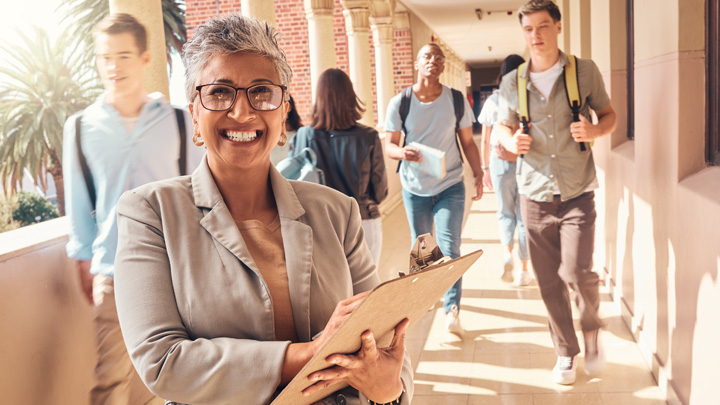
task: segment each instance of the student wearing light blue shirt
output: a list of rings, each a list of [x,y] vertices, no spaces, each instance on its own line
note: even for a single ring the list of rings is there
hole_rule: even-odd
[[[431,43],[421,47],[414,67],[418,72],[418,80],[412,87],[409,112],[405,120],[406,146],[400,146],[403,122],[400,115],[401,93],[392,98],[388,105],[385,124],[386,138],[386,152],[389,157],[399,161],[418,162],[424,159],[419,149],[409,145],[413,141],[445,152],[446,174],[443,178],[437,178],[423,171],[416,164],[400,164],[400,174],[403,200],[411,231],[411,240],[415,241],[418,235],[433,233],[443,254],[454,259],[460,256],[461,231],[465,205],[465,191],[462,162],[458,145],[461,146],[474,175],[474,188],[473,201],[482,198],[483,187],[482,182],[483,174],[480,156],[472,135],[473,113],[467,101],[463,98],[464,112],[457,126],[458,143],[456,139],[456,120],[452,90],[440,83],[439,78],[444,69],[445,56],[439,46]],[[446,314],[446,327],[449,332],[463,334],[459,318],[462,278],[444,295],[444,310]]]
[[[97,382],[90,394],[91,404],[106,404],[165,403],[147,390],[132,366],[120,331],[115,304],[113,273],[117,243],[116,204],[123,192],[153,181],[179,176],[181,144],[180,127],[175,110],[160,93],[146,94],[143,88],[143,72],[150,59],[145,28],[128,14],[116,14],[105,19],[97,26],[94,36],[98,69],[106,90],[94,103],[82,112],[80,128],[81,150],[88,167],[96,197],[92,200],[83,172],[76,142],[77,116],[71,117],[64,125],[63,156],[64,187],[67,211],[71,226],[66,250],[69,257],[75,259],[83,292],[88,301],[94,305],[98,356],[99,360],[95,370]],[[186,146],[185,171],[190,174],[198,165],[203,155],[199,148]],[[186,144],[192,141],[192,122],[189,113],[183,112]]]

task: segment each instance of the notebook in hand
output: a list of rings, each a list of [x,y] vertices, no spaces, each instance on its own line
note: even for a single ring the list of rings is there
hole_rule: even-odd
[[[422,156],[421,162],[406,162],[417,167],[422,171],[427,173],[439,179],[443,179],[446,174],[445,152],[435,148],[416,142],[412,142],[408,145],[419,149]]]

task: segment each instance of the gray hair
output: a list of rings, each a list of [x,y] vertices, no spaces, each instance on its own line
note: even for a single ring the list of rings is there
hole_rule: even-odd
[[[285,53],[279,46],[277,41],[278,33],[274,28],[251,18],[234,13],[221,16],[211,17],[196,28],[192,37],[183,47],[183,60],[186,70],[186,93],[188,101],[192,102],[195,96],[197,83],[201,73],[212,57],[219,54],[224,55],[238,53],[250,53],[266,57],[272,61],[276,68],[282,84],[288,86],[292,78],[292,71],[287,61]],[[286,100],[290,92],[285,91]]]

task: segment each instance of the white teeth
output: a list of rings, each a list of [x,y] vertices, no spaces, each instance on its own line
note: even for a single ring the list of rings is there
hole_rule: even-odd
[[[230,131],[226,131],[227,138],[233,141],[240,142],[248,142],[253,140],[257,137],[257,133],[253,131],[254,132],[244,132]]]

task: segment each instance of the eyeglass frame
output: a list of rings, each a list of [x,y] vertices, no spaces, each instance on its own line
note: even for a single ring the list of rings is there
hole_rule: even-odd
[[[245,90],[246,98],[251,108],[256,111],[261,111],[265,112],[274,111],[280,108],[282,104],[282,101],[285,101],[285,95],[288,88],[286,85],[280,85],[272,83],[261,83],[250,86],[246,88],[239,87],[235,87],[229,84],[223,83],[211,83],[200,85],[195,87],[201,104],[205,110],[222,112],[231,110],[237,100],[237,95],[240,90]],[[250,100],[248,90],[259,86],[269,86],[280,87],[282,91],[281,103],[276,108],[269,110],[261,110],[254,107],[252,101]],[[205,106],[202,100],[201,91],[202,88],[208,86],[223,86],[231,88],[235,90],[234,96],[232,101],[228,108],[220,110],[215,109],[211,109]]]
[[[445,56],[441,54],[437,54],[430,52],[426,52],[421,55],[422,59],[429,62],[430,61],[434,58],[434,60],[438,63],[442,63],[446,60]],[[429,57],[426,55],[430,55]]]

